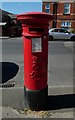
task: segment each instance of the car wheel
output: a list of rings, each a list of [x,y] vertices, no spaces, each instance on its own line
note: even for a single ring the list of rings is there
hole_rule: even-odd
[[[75,40],[75,36],[73,36],[73,38],[72,36],[70,40],[73,40],[71,41]]]
[[[53,36],[49,36],[49,41],[53,41]]]

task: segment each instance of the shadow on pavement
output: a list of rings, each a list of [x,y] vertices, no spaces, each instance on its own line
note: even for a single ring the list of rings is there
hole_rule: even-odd
[[[65,108],[63,109],[68,108],[74,108],[75,106],[75,94],[67,94],[65,95],[60,95],[48,96],[48,103],[47,110],[53,110],[62,109]]]
[[[18,74],[19,66],[14,63],[8,62],[0,62],[0,73],[2,73],[2,79],[0,79],[0,84],[3,83],[4,83],[16,76],[17,72]]]

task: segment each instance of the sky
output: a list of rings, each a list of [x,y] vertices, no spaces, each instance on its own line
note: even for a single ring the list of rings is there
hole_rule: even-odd
[[[38,11],[42,12],[42,2],[40,1],[38,2],[2,2],[2,5],[1,3],[0,8],[6,11],[16,14],[20,14],[26,12]]]

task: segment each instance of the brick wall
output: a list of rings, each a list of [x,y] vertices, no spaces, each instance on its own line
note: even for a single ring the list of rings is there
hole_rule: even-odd
[[[69,2],[70,4],[70,14],[64,14],[64,2],[55,2],[57,3],[54,2],[43,2],[42,7],[42,11],[45,12],[45,5],[48,3],[50,4],[50,14],[53,15],[54,15],[54,20],[53,21],[49,23],[50,27],[50,28],[55,27],[56,27],[60,28],[61,26],[62,21],[63,22],[67,22],[67,21],[71,22],[71,27],[68,28],[73,28],[75,31],[75,2]],[[55,6],[55,4],[56,4],[56,5]]]

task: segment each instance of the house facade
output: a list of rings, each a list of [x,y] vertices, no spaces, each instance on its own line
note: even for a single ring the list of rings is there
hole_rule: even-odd
[[[0,10],[0,36],[21,36],[22,30],[21,31],[21,26],[19,22],[18,20],[17,22],[17,18],[16,15],[8,12],[1,9]]]
[[[42,11],[50,14],[54,16],[54,18],[52,22],[50,22],[50,28],[61,28],[70,29],[74,31],[75,31],[75,1],[73,0],[61,0],[63,1],[59,0],[59,2],[56,1],[58,0],[56,0],[53,2],[49,0],[42,0]]]

